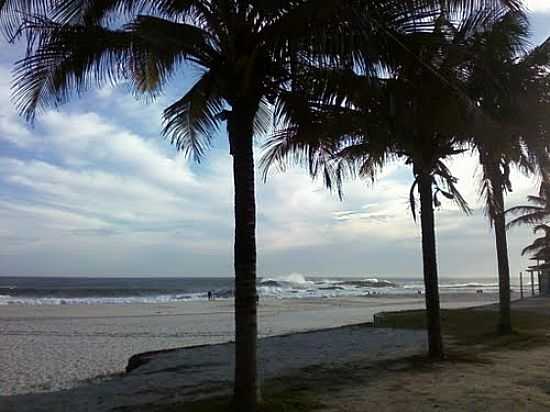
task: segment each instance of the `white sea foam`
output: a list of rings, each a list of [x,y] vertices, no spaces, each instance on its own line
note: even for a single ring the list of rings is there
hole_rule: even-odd
[[[419,292],[424,294],[424,286],[422,280],[389,280],[374,276],[366,276],[362,278],[312,278],[300,273],[292,273],[282,276],[272,276],[261,278],[258,283],[258,293],[261,298],[290,299],[332,298],[345,297],[372,297],[380,295],[415,295]],[[190,293],[172,292],[168,289],[158,293],[152,293],[139,289],[106,289],[105,296],[101,295],[102,291],[75,288],[67,290],[52,288],[46,292],[32,289],[25,290],[8,287],[3,287],[0,291],[0,305],[13,304],[32,305],[95,304],[165,303],[188,302],[206,300],[208,288]],[[485,293],[498,293],[498,283],[478,281],[466,282],[442,280],[440,286],[440,293],[477,293],[481,291]],[[233,295],[231,282],[227,282],[224,286],[217,289],[211,289],[217,299],[231,299]],[[524,290],[530,289],[530,283],[524,282]],[[519,285],[512,284],[512,289],[518,291]]]
[[[166,303],[204,300],[207,294],[201,293],[196,294],[174,295],[131,296],[121,297],[90,297],[80,298],[40,297],[21,297],[5,295],[0,295],[0,305],[13,304],[38,305],[51,305],[74,304],[117,304],[146,303]]]

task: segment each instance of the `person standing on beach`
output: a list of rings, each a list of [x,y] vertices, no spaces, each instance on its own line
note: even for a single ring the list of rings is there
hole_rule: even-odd
[[[209,301],[213,300],[213,296],[212,291],[209,290],[208,293],[208,301]]]

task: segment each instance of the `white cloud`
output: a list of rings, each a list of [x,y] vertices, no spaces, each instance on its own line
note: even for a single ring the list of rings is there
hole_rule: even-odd
[[[16,149],[0,156],[0,233],[2,270],[28,274],[58,273],[67,274],[157,273],[161,274],[228,275],[232,272],[233,196],[230,155],[213,151],[205,164],[195,167],[161,141],[158,134],[162,104],[145,105],[122,93],[121,89],[104,89],[62,111],[50,111],[38,117],[35,128],[29,128],[8,104],[0,107],[0,144]],[[257,178],[258,247],[260,271],[279,273],[298,271],[348,275],[378,271],[382,273],[412,276],[420,274],[420,228],[411,218],[408,193],[412,178],[409,168],[401,164],[388,166],[375,185],[360,181],[346,182],[344,203],[323,188],[321,182],[313,182],[302,169],[290,169],[287,173],[271,175],[266,185]],[[494,273],[493,239],[486,220],[478,213],[473,217],[462,216],[447,201],[437,215],[441,274],[474,275]],[[473,157],[452,161],[450,167],[460,179],[459,187],[475,209],[482,206],[472,176],[477,163]],[[508,204],[523,202],[525,195],[536,190],[536,183],[514,175],[514,192],[507,200]],[[525,231],[510,233],[512,270],[520,268],[518,248],[528,239]],[[9,93],[9,72],[0,66],[0,99],[7,101]]]
[[[61,250],[74,256],[94,256],[110,268],[114,263],[99,257],[111,250],[126,260],[127,268],[145,250],[163,249],[223,257],[225,270],[230,271],[232,235],[232,199],[231,158],[226,154],[213,152],[204,177],[193,173],[188,162],[173,152],[168,152],[154,139],[145,139],[113,125],[96,114],[67,114],[51,112],[45,115],[40,125],[41,145],[50,158],[56,154],[60,161],[0,157],[0,182],[19,195],[5,198],[0,204],[0,236],[5,246],[3,253],[17,257],[54,250]],[[258,181],[258,244],[260,256],[284,256],[277,264],[284,273],[298,263],[284,259],[285,255],[296,250],[324,250],[328,246],[337,254],[358,250],[367,253],[384,247],[395,251],[396,259],[386,262],[388,273],[419,274],[420,237],[419,226],[412,221],[408,204],[410,170],[400,164],[391,167],[374,186],[360,181],[348,182],[345,187],[345,201],[341,202],[300,169],[291,169],[287,173],[271,176],[266,185]],[[485,246],[487,262],[493,262],[491,234],[483,217],[463,217],[446,202],[437,216],[441,253],[448,256],[452,238],[471,237]],[[476,160],[467,158],[453,162],[452,167],[461,179],[461,187],[473,206],[478,207],[477,194],[470,182]],[[380,265],[377,261],[350,261],[341,274],[354,274],[358,267]],[[515,195],[520,202],[534,184],[522,180]],[[418,259],[408,263],[398,256],[411,253]],[[312,262],[311,271],[323,271],[323,262]],[[194,263],[196,268],[208,267],[206,263]],[[456,266],[445,269],[453,274]],[[413,273],[404,273],[404,265]]]
[[[525,0],[524,3],[528,9],[529,10],[533,12],[541,12],[545,13],[550,12],[550,1],[546,0]]]
[[[29,147],[33,142],[31,134],[26,128],[22,119],[18,117],[14,108],[10,103],[10,82],[11,76],[8,70],[1,66],[0,67],[0,101],[6,102],[0,111],[0,141],[3,140],[19,147]]]

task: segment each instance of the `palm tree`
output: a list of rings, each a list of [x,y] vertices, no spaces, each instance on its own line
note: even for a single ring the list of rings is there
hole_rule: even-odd
[[[14,101],[20,112],[31,121],[38,110],[50,104],[56,106],[96,85],[128,81],[136,93],[154,97],[162,92],[175,71],[193,66],[202,73],[186,94],[164,110],[164,134],[180,149],[200,160],[209,146],[220,123],[226,121],[230,152],[233,158],[233,173],[235,193],[235,233],[234,254],[235,284],[235,323],[236,337],[234,399],[241,411],[255,411],[258,390],[256,360],[257,320],[256,293],[255,198],[254,181],[253,136],[266,130],[270,103],[275,101],[278,91],[292,78],[292,67],[299,57],[313,59],[332,43],[339,50],[338,35],[345,32],[339,27],[351,25],[353,14],[349,7],[340,7],[338,1],[329,1],[320,9],[316,1],[209,1],[205,0],[144,2],[140,1],[51,1],[51,12],[31,16],[21,27],[28,40],[28,55],[16,64]],[[8,13],[8,22],[3,26],[9,33],[18,17]],[[0,5],[14,7],[15,2],[9,0]],[[34,4],[19,2],[23,8]]]
[[[524,53],[528,36],[528,23],[525,15],[519,12],[509,12],[499,17],[492,30],[479,34],[471,46],[472,56],[470,63],[469,94],[481,110],[480,123],[472,133],[470,144],[478,152],[482,171],[481,193],[485,200],[485,208],[491,224],[495,230],[499,285],[499,300],[500,306],[498,328],[500,334],[512,333],[510,291],[510,281],[504,208],[504,193],[511,191],[510,170],[514,165],[528,174],[544,170],[548,160],[548,143],[541,134],[542,128],[533,128],[533,123],[540,124],[534,120],[532,112],[525,116],[521,115],[521,106],[538,107],[546,105],[538,98],[546,92],[541,88],[535,95],[525,92],[541,87],[540,73],[536,66],[531,63],[533,57]]]
[[[470,210],[466,202],[458,191],[455,185],[457,180],[445,164],[445,160],[463,151],[457,141],[452,135],[440,134],[434,130],[427,129],[423,135],[398,135],[397,140],[394,145],[389,145],[385,157],[389,158],[391,153],[395,154],[398,159],[404,159],[406,164],[411,165],[414,179],[409,196],[412,214],[416,222],[416,208],[415,190],[418,190],[420,201],[420,216],[422,240],[423,275],[424,279],[429,350],[429,356],[434,359],[443,359],[444,353],[440,315],[440,308],[434,207],[440,206],[440,195],[455,202],[462,211],[469,214]],[[346,147],[337,153],[337,157],[359,169],[361,177],[372,176],[371,164],[381,165],[385,162],[383,158],[374,159],[368,145],[360,142]],[[429,112],[421,113],[429,107],[425,106],[421,110],[417,109],[413,116],[421,120]],[[448,91],[448,97],[460,98]],[[440,108],[445,108],[444,104],[439,100]],[[395,118],[391,120],[395,125],[399,121]],[[432,115],[437,116],[435,108]]]
[[[488,22],[478,12],[461,21],[457,28],[444,14],[437,18],[431,32],[421,31],[401,35],[395,32],[394,37],[402,49],[401,55],[394,56],[393,66],[387,65],[376,73],[356,74],[354,70],[340,71],[307,70],[311,78],[302,79],[304,85],[293,93],[280,98],[288,101],[278,112],[285,125],[269,140],[262,163],[265,171],[274,164],[283,166],[289,160],[305,164],[312,176],[323,176],[328,187],[339,187],[344,176],[348,174],[374,179],[378,170],[391,160],[402,159],[412,167],[414,179],[410,194],[412,213],[416,216],[415,188],[419,191],[422,240],[422,250],[430,357],[440,358],[444,356],[440,319],[435,230],[434,207],[439,205],[439,195],[454,200],[464,212],[469,212],[469,208],[455,186],[456,180],[444,163],[445,159],[463,151],[461,141],[466,141],[468,122],[471,118],[472,105],[460,86],[464,84],[463,71],[455,69],[466,59],[464,51],[473,33],[487,28]]]
[[[471,94],[476,99],[484,114],[488,116],[488,121],[483,130],[473,134],[471,144],[479,152],[479,160],[483,170],[481,193],[485,200],[486,212],[495,231],[495,237],[498,267],[500,309],[499,314],[498,331],[503,334],[512,333],[510,293],[510,281],[504,211],[504,193],[511,190],[510,169],[512,164],[527,164],[523,146],[518,135],[514,134],[508,120],[510,107],[509,100],[509,86],[510,70],[515,64],[515,60],[524,47],[528,33],[527,21],[521,13],[509,13],[497,23],[492,31],[481,34],[474,46],[475,55],[470,83]]]

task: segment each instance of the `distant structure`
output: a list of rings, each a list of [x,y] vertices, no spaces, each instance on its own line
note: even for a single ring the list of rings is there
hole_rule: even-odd
[[[527,271],[531,276],[531,287],[534,291],[534,275],[536,275],[538,280],[538,289],[539,294],[543,295],[550,296],[550,246],[542,249],[538,252],[530,259],[536,261],[536,265],[530,266],[528,267]]]

